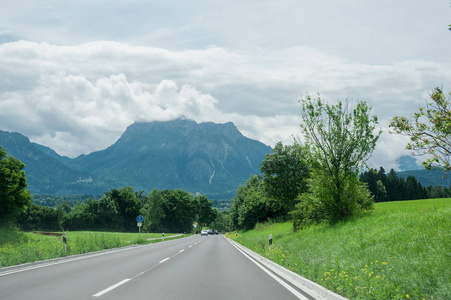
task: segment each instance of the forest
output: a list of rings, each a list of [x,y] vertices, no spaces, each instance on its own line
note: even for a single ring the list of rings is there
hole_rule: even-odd
[[[125,187],[105,192],[103,196],[98,199],[88,198],[79,202],[84,196],[68,198],[53,197],[49,195],[37,197],[17,218],[17,224],[23,231],[40,230],[70,231],[81,230],[97,230],[127,232],[132,232],[137,230],[136,216],[140,215],[144,216],[143,232],[192,232],[210,225],[215,226],[219,230],[224,230],[221,220],[226,213],[218,214],[217,210],[212,207],[212,202],[204,195],[194,195],[182,190],[167,190],[159,191],[155,189],[147,195],[134,191],[132,187]],[[54,207],[46,206],[53,203]],[[34,204],[39,201],[41,205]]]

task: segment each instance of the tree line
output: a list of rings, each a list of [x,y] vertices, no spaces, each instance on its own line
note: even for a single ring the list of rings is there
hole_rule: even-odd
[[[429,199],[432,198],[446,198],[451,197],[451,189],[437,185],[425,187],[419,182],[417,180],[415,176],[410,175],[405,179],[398,176],[396,172],[392,169],[390,171],[387,176],[383,167],[380,167],[379,172],[375,169],[371,169],[364,172],[360,175],[360,180],[368,185],[368,187],[376,202],[398,201],[403,200]]]
[[[132,232],[137,230],[136,216],[143,215],[144,219],[142,232],[193,232],[193,224],[197,222],[200,228],[210,225],[216,220],[218,213],[212,206],[212,202],[204,195],[195,196],[183,190],[167,190],[159,191],[155,189],[147,195],[134,191],[132,187],[125,187],[105,192],[101,198],[97,199],[88,198],[87,200],[77,203],[72,208],[68,202],[59,203],[55,208],[31,204],[18,217],[17,225],[23,230],[87,230],[120,231]]]

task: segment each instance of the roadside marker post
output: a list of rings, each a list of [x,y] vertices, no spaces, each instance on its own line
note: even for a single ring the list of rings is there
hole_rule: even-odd
[[[65,232],[63,234],[63,241],[65,252],[67,252],[67,244],[66,246],[67,242],[67,236]]]
[[[164,243],[164,231],[162,234],[162,240]]]
[[[269,237],[269,248],[271,251],[272,247],[272,234],[270,234]]]

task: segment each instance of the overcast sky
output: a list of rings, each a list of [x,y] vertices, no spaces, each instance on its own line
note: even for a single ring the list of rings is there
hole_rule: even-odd
[[[182,116],[201,122],[210,121],[221,123],[232,121],[244,135],[272,146],[281,140],[287,144],[300,135],[300,96],[319,94],[332,105],[338,100],[366,101],[379,118],[383,134],[370,162],[370,167],[397,168],[396,158],[409,153],[403,149],[407,142],[405,138],[387,133],[389,120],[396,115],[410,116],[422,106],[435,86],[442,86],[447,93],[451,90],[451,32],[447,29],[451,21],[451,0],[373,0],[213,1],[209,0],[173,1],[51,1],[1,1],[0,20],[0,130],[23,133],[33,141],[50,147],[62,155],[73,157],[106,148],[116,141],[127,126],[136,121],[170,120]]]

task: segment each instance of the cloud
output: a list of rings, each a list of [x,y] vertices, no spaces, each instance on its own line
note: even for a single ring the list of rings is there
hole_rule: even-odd
[[[293,136],[299,136],[300,108],[298,101],[302,95],[319,93],[330,103],[348,98],[357,101],[367,101],[381,121],[381,127],[386,128],[390,119],[396,115],[410,115],[423,104],[432,88],[451,79],[451,65],[421,60],[403,61],[388,65],[373,65],[352,61],[335,54],[308,47],[295,47],[283,49],[258,49],[236,50],[215,46],[199,50],[172,51],[153,47],[134,46],[119,42],[99,41],[70,46],[23,41],[0,44],[0,129],[20,132],[64,155],[74,156],[105,148],[113,143],[128,126],[135,121],[169,120],[182,116],[198,121],[233,122],[248,137],[273,145],[280,141],[291,143]],[[384,133],[372,159],[375,164],[392,164],[399,155],[405,154],[405,142],[400,138]]]

